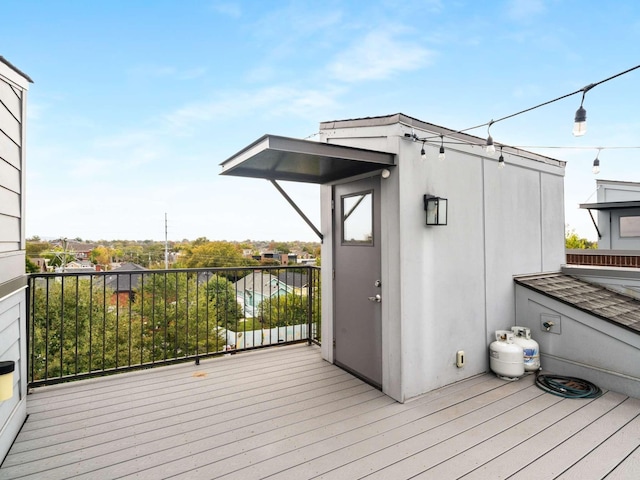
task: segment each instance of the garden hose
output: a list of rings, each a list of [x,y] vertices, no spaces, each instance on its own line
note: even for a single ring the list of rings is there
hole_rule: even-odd
[[[579,378],[563,376],[551,374],[547,374],[537,373],[535,382],[538,387],[546,392],[565,398],[597,398],[603,394],[602,390],[591,382]]]

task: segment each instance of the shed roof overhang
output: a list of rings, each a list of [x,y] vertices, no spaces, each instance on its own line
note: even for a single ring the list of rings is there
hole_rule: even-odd
[[[583,209],[594,210],[612,210],[621,209],[640,208],[640,201],[620,201],[618,202],[608,202],[590,203],[580,204],[579,207]]]
[[[395,165],[395,156],[391,153],[318,142],[271,135],[265,135],[220,164],[222,168],[221,175],[225,175],[321,184],[325,184],[350,177],[380,170]]]

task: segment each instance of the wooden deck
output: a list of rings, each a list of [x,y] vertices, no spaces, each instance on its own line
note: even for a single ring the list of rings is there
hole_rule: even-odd
[[[640,478],[640,400],[609,391],[597,400],[568,400],[545,393],[534,385],[532,376],[508,383],[488,373],[441,389],[402,405],[320,358],[319,348],[300,345],[269,349],[203,361],[200,365],[186,364],[37,389],[28,397],[28,420],[0,469],[0,479],[26,478],[49,479],[110,479],[115,478],[244,479],[264,478],[285,479],[405,479],[409,478],[454,479],[536,478],[623,479]]]

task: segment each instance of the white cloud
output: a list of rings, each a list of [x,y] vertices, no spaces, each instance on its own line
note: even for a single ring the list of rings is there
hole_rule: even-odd
[[[385,79],[399,72],[416,70],[428,65],[433,57],[433,52],[418,45],[416,40],[406,41],[396,39],[390,31],[377,31],[367,34],[364,38],[354,42],[350,48],[338,54],[334,62],[329,65],[330,75],[345,82],[354,82],[370,80]]]
[[[200,123],[210,122],[218,117],[231,118],[240,118],[248,115],[269,117],[275,115],[285,114],[317,120],[319,111],[338,105],[337,98],[342,92],[340,88],[314,89],[302,89],[286,86],[273,86],[254,91],[228,91],[211,101],[190,104],[176,110],[164,116],[164,120],[174,133],[190,134],[189,129]]]

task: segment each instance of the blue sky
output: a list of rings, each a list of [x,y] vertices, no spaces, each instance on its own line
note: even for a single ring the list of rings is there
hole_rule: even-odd
[[[640,64],[640,1],[541,0],[461,1],[286,1],[148,0],[70,1],[2,0],[3,25],[0,31],[0,53],[33,78],[28,103],[27,235],[79,237],[86,239],[164,239],[164,213],[168,213],[169,240],[206,236],[210,239],[316,240],[315,235],[267,181],[219,176],[219,163],[265,133],[304,138],[315,134],[321,121],[401,113],[453,129],[463,129],[499,118],[565,94]],[[589,132],[581,138],[571,136],[573,117],[581,99],[578,95],[492,126],[494,140],[508,145],[586,147],[593,149],[530,149],[568,162],[565,180],[566,223],[584,237],[595,239],[595,231],[586,211],[578,209],[576,204],[595,200],[595,179],[640,181],[639,149],[604,149],[600,154],[601,172],[596,178],[590,169],[598,147],[640,147],[639,97],[640,69],[591,89],[585,97]],[[319,222],[319,187],[284,183],[284,187],[318,226]],[[485,137],[486,127],[469,133]]]

